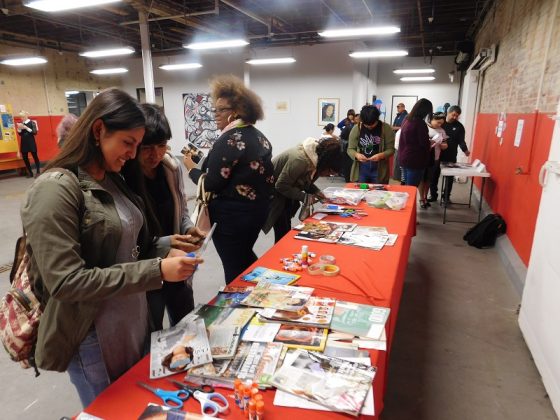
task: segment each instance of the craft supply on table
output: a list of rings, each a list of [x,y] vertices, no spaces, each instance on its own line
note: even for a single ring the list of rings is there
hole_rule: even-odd
[[[333,264],[329,264],[317,263],[312,265],[308,267],[308,273],[312,275],[335,276],[339,274],[340,270],[338,266]]]
[[[302,252],[298,254],[292,254],[292,257],[280,258],[281,264],[282,262],[283,270],[291,272],[301,271],[313,263],[313,259],[316,257],[316,253],[309,251],[308,246],[304,245],[302,248]],[[305,248],[306,258],[303,257],[304,251],[304,246]]]
[[[336,259],[334,256],[330,255],[321,255],[319,258],[319,262],[323,264],[334,264],[336,263]]]
[[[163,402],[165,406],[176,408],[183,408],[183,402],[187,400],[190,396],[189,392],[183,389],[175,391],[164,390],[159,388],[153,388],[142,382],[137,382],[137,386],[138,385],[142,387],[151,392],[160,398]]]

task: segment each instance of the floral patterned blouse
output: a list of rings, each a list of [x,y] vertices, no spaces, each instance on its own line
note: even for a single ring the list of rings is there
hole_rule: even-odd
[[[252,125],[240,125],[225,132],[217,139],[204,162],[202,170],[195,168],[189,172],[189,176],[196,184],[203,171],[207,173],[204,186],[207,191],[216,193],[217,195],[244,201],[269,200],[273,194],[274,182],[272,158],[272,146],[265,136]]]

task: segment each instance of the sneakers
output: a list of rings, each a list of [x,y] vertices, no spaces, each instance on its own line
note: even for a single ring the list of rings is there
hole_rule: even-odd
[[[434,197],[431,196],[427,198],[427,202],[435,202],[437,201],[437,197],[438,196]]]

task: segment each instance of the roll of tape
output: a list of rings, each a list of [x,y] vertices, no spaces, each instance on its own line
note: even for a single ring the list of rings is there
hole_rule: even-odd
[[[340,268],[337,266],[333,264],[327,264],[322,267],[322,274],[325,276],[335,276],[340,272]]]
[[[319,275],[323,274],[323,264],[313,264],[308,267],[308,273],[312,275]]]
[[[323,255],[319,257],[319,259],[320,263],[327,264],[333,264],[336,262],[336,258],[334,256],[330,255]]]

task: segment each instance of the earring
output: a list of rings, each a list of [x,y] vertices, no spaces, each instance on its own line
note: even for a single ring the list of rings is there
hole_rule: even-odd
[[[232,114],[230,114],[227,119],[228,123],[231,123]]]

